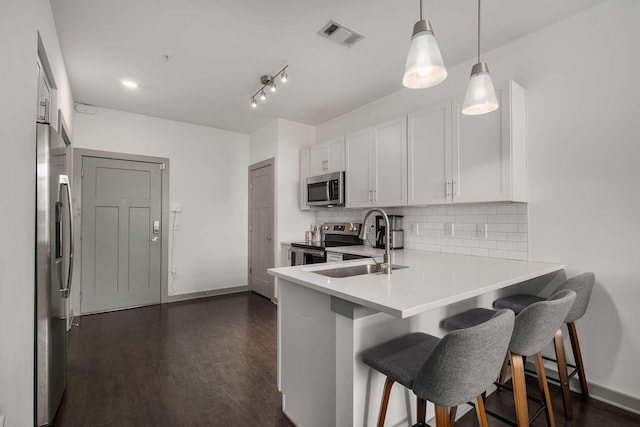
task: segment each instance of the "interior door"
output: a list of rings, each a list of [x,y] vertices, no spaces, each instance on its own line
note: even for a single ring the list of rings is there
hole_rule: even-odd
[[[250,224],[250,260],[249,283],[252,290],[270,299],[274,299],[274,282],[273,277],[267,274],[267,269],[274,267],[274,244],[273,240],[274,222],[274,168],[272,162],[250,170],[250,207],[251,211]]]
[[[83,157],[82,206],[82,253],[81,310],[82,314],[160,303],[161,297],[161,164],[91,157]]]

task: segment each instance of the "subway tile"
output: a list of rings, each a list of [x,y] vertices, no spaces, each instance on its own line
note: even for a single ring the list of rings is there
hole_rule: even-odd
[[[507,223],[507,215],[492,215],[488,216],[488,223],[493,223],[498,224],[503,223]]]
[[[502,232],[508,232],[506,233],[513,232],[517,232],[517,224],[498,224],[497,229],[497,231]]]
[[[528,214],[528,205],[524,203],[520,204],[518,204],[517,207],[516,213],[519,214]]]
[[[474,248],[478,248],[479,246],[479,240],[474,240],[470,239],[468,240],[463,240],[463,246],[465,247]]]
[[[516,250],[517,249],[519,251],[524,251],[528,252],[528,243],[526,242],[516,242],[517,246]]]
[[[522,224],[526,224],[527,222],[527,215],[509,215],[508,214],[506,223]]]
[[[528,231],[528,224],[524,223],[526,224],[517,224],[517,230],[518,232],[527,233]]]
[[[425,250],[436,252],[440,252],[441,251],[441,247],[438,245],[426,245],[426,249]]]
[[[500,214],[516,214],[517,212],[517,207],[514,205],[508,204],[510,205],[503,205],[497,206],[497,213]]]
[[[456,254],[465,255],[470,255],[472,254],[472,250],[471,248],[461,247],[457,247],[455,251]]]
[[[501,241],[497,242],[497,249],[504,250],[512,251],[517,249],[517,242],[507,241]]]
[[[520,242],[527,241],[528,235],[527,233],[507,233],[507,239],[511,241],[518,241]]]
[[[455,247],[447,246],[442,246],[441,248],[441,252],[445,253],[449,253],[454,254],[456,253],[456,249]]]
[[[479,240],[479,247],[481,248],[492,249],[496,249],[497,247],[497,243],[496,241],[486,240]]]
[[[509,251],[499,250],[494,250],[490,249],[488,252],[488,256],[490,257],[499,258],[507,258],[508,252]]]
[[[489,232],[488,235],[488,240],[494,240],[498,241],[507,240],[507,233],[501,232]]]
[[[480,248],[472,248],[471,251],[471,255],[488,257],[488,249]]]

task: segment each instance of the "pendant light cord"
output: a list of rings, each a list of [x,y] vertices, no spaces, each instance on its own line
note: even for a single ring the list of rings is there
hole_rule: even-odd
[[[422,0],[420,0],[420,19],[422,22],[423,18],[423,5]]]
[[[480,63],[480,57],[481,41],[480,22],[481,8],[480,3],[481,5],[481,0],[478,0],[478,63]]]

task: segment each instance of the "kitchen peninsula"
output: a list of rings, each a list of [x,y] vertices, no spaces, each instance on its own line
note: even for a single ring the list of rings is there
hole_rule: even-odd
[[[360,354],[363,350],[397,336],[416,331],[422,331],[440,336],[446,333],[438,327],[441,319],[475,306],[489,307],[495,298],[529,288],[531,292],[538,291],[564,268],[560,264],[511,260],[408,250],[392,252],[392,264],[407,267],[394,270],[391,275],[379,273],[355,275],[348,277],[332,277],[322,274],[322,270],[334,270],[346,267],[373,264],[372,260],[359,260],[346,262],[270,269],[269,273],[276,276],[278,285],[278,386],[283,395],[283,412],[299,426],[375,426],[384,378],[373,372],[361,362]],[[393,390],[387,417],[388,425],[397,425],[415,414],[415,400],[411,392],[397,385]]]

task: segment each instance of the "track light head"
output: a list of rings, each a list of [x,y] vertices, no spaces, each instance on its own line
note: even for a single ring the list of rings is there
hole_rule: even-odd
[[[255,99],[256,98],[252,98],[251,100],[251,104],[252,108],[256,108],[257,107],[257,103]]]
[[[261,101],[265,101],[266,99],[266,95],[264,91],[264,90],[265,89],[261,90],[260,95],[260,99]]]

